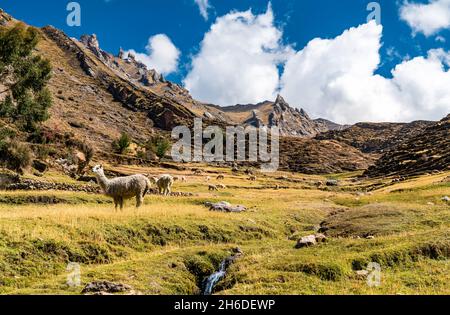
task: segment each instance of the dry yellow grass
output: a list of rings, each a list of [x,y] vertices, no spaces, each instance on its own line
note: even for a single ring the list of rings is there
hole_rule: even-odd
[[[129,284],[143,294],[197,294],[201,283],[200,278],[217,268],[220,260],[230,254],[232,248],[239,246],[246,254],[232,266],[227,277],[218,285],[217,292],[231,294],[448,294],[449,266],[448,262],[450,221],[449,205],[440,199],[450,193],[449,185],[441,182],[448,174],[433,175],[397,184],[363,195],[351,190],[356,187],[360,190],[370,186],[371,182],[362,182],[356,185],[345,175],[334,175],[342,180],[342,187],[319,190],[313,184],[324,177],[284,173],[258,176],[258,182],[249,182],[244,174],[237,175],[221,168],[206,168],[214,183],[222,183],[231,188],[211,193],[203,176],[192,176],[190,172],[175,172],[171,170],[122,166],[114,169],[126,173],[163,174],[183,175],[189,177],[186,183],[176,182],[174,191],[193,192],[193,197],[174,197],[148,196],[143,207],[136,210],[131,200],[123,212],[115,212],[111,203],[103,196],[81,193],[57,192],[0,192],[0,198],[19,199],[24,196],[44,194],[73,202],[53,205],[11,204],[0,203],[0,292],[23,294],[35,293],[78,294],[82,288],[71,288],[66,285],[66,265],[70,260],[81,263],[82,284],[95,280],[110,280]],[[330,235],[340,232],[349,233],[349,237],[331,239],[327,244],[305,249],[294,249],[296,239],[315,232],[323,220],[333,225]],[[366,281],[356,278],[353,268],[374,259],[382,265],[383,282],[379,288],[368,287]],[[204,205],[205,201],[223,201],[247,206],[249,211],[242,213],[224,213],[210,212]],[[350,236],[365,233],[376,234],[376,240],[354,239]],[[224,174],[226,179],[217,182],[213,172]],[[49,174],[56,181],[65,181],[64,176]],[[280,175],[300,181],[279,180]],[[342,209],[347,211],[330,217],[335,211]],[[276,185],[285,187],[277,191]]]

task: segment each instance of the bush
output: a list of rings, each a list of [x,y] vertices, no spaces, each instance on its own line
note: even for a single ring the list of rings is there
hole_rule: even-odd
[[[0,78],[8,78],[5,89],[0,94],[6,94],[3,102],[0,102],[0,117],[8,118],[24,131],[32,131],[36,130],[38,124],[48,119],[49,115],[48,110],[52,103],[52,98],[50,92],[46,86],[51,76],[51,66],[50,61],[32,53],[37,45],[40,38],[38,29],[31,27],[27,27],[22,23],[18,23],[15,27],[8,29],[0,29]]]
[[[28,146],[16,141],[12,140],[1,141],[0,150],[1,162],[8,168],[19,173],[23,173],[23,169],[24,169],[30,166],[32,159],[32,152]]]
[[[127,133],[122,133],[121,137],[117,140],[113,141],[112,146],[114,151],[119,154],[125,154],[128,150],[131,144],[131,139]]]
[[[171,147],[171,142],[166,138],[161,136],[159,137],[155,137],[148,141],[146,145],[146,150],[147,150],[153,153],[159,158],[164,158]]]
[[[80,151],[84,154],[85,158],[84,162],[80,160],[78,163],[78,167],[77,172],[80,175],[84,174],[86,167],[88,167],[94,155],[94,149],[88,144],[84,143],[80,143],[78,147]]]

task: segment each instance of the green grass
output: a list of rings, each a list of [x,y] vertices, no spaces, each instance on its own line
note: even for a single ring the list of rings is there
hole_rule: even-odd
[[[370,194],[356,194],[365,186],[370,186],[372,182],[361,182],[356,185],[351,181],[351,174],[339,174],[334,177],[342,179],[343,187],[328,191],[314,188],[314,182],[325,178],[287,174],[290,178],[305,179],[299,183],[276,180],[282,173],[259,177],[256,183],[247,181],[244,175],[237,176],[223,170],[215,170],[225,174],[224,184],[231,188],[217,192],[208,192],[208,185],[201,176],[189,176],[187,183],[175,183],[175,191],[193,192],[193,197],[174,197],[148,196],[143,207],[137,211],[130,200],[124,212],[115,212],[109,199],[95,194],[60,192],[0,192],[0,294],[79,294],[82,288],[70,288],[66,283],[68,262],[80,263],[82,283],[99,280],[107,280],[129,284],[142,294],[198,294],[204,278],[216,270],[223,259],[231,254],[233,248],[240,247],[244,254],[230,269],[226,278],[217,285],[216,293],[227,294],[449,294],[450,206],[441,200],[442,196],[450,194],[450,185],[439,182],[448,174],[429,176],[382,188]],[[294,249],[297,239],[315,232],[321,225],[328,228],[329,242],[310,248]],[[357,277],[355,271],[366,267],[369,262],[378,262],[382,268],[382,282],[380,287],[369,287],[364,279]],[[223,201],[247,206],[249,210],[244,213],[212,213],[204,205],[205,201]],[[158,174],[168,170],[154,169],[141,169],[122,167],[120,171]],[[49,173],[47,180],[64,181],[64,176]],[[290,187],[279,191],[271,187],[277,184]],[[364,239],[368,235],[375,235],[375,240]],[[189,172],[177,172],[182,176]]]

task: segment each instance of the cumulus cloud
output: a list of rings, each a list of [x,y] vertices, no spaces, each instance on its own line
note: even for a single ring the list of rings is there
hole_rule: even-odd
[[[450,53],[441,49],[429,51],[426,57],[418,57],[404,61],[392,70],[392,78],[387,78],[374,74],[380,63],[379,50],[381,46],[382,26],[372,22],[347,30],[341,35],[333,39],[314,39],[287,61],[281,81],[282,85],[282,94],[290,104],[305,108],[314,116],[328,118],[341,123],[354,123],[360,121],[408,121],[416,119],[440,119],[450,111],[450,72],[444,68],[449,64]]]
[[[130,50],[125,53],[133,53],[138,61],[140,61],[146,65],[150,69],[154,69],[158,72],[165,75],[175,72],[178,68],[178,64],[180,55],[180,50],[176,47],[168,36],[164,34],[159,34],[149,38],[148,43],[146,47],[146,53],[139,53],[134,50]]]
[[[209,3],[209,0],[195,0],[195,2],[198,6],[200,11],[201,16],[207,21],[209,17],[208,11],[211,7]]]
[[[281,43],[282,33],[274,24],[274,17],[270,3],[267,11],[259,15],[254,15],[251,10],[243,12],[233,12],[218,18],[211,28],[205,35],[200,47],[200,51],[192,60],[191,68],[184,81],[184,85],[189,89],[193,96],[202,101],[223,105],[227,105],[239,103],[251,103],[275,97],[279,84],[279,74],[278,65],[284,62],[291,52],[291,48],[285,46]]]
[[[428,4],[413,3],[406,1],[403,4],[400,9],[400,16],[412,29],[414,34],[421,32],[426,36],[430,36],[435,34],[444,29],[450,29],[450,0],[430,0]]]
[[[381,65],[380,50],[382,46],[382,26],[373,21],[345,30],[339,37],[328,39],[317,38],[310,41],[303,49],[295,52],[291,46],[282,43],[283,32],[274,25],[274,17],[270,5],[266,13],[255,15],[250,11],[240,12],[232,12],[218,19],[205,36],[200,46],[199,53],[193,57],[191,68],[183,82],[194,97],[202,101],[222,105],[256,103],[266,100],[274,100],[279,92],[292,106],[306,109],[312,116],[330,119],[340,123],[353,123],[363,121],[410,121],[420,119],[438,120],[450,112],[450,53],[441,49],[430,50],[426,56],[402,57],[392,48],[387,50],[392,60],[398,59],[399,63],[392,71],[392,76],[388,78],[375,73]]]

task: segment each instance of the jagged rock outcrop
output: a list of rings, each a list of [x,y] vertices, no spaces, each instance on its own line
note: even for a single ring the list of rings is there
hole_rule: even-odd
[[[113,61],[117,62],[113,56],[100,50],[98,46],[98,41],[95,36],[84,36],[81,42],[77,43],[62,32],[52,27],[48,26],[43,28],[43,32],[51,39],[62,49],[77,56],[83,70],[90,76],[96,79],[101,86],[111,93],[115,100],[120,102],[129,109],[136,112],[145,112],[154,123],[156,127],[166,130],[170,130],[177,125],[191,125],[196,115],[182,104],[178,103],[172,99],[157,94],[147,89],[142,88],[138,83],[117,74],[117,69],[109,66]],[[84,46],[97,57],[103,64],[103,65],[89,55],[83,48]],[[145,69],[142,65],[137,68]]]
[[[274,102],[267,101],[257,104],[239,105],[224,107],[220,107],[209,105],[212,112],[220,110],[226,121],[238,124],[250,125],[257,127],[266,127],[270,128],[274,126],[280,127],[280,136],[297,137],[312,137],[321,132],[330,130],[327,125],[322,122],[317,122],[311,119],[307,113],[302,109],[293,108],[285,101],[280,94]],[[342,126],[329,122],[330,125],[333,124],[335,129],[345,128]]]
[[[0,26],[4,26],[8,24],[9,22],[13,20],[11,16],[5,12],[0,8]]]
[[[377,161],[375,165],[367,170],[364,175],[371,177],[395,176],[396,175],[405,177],[410,176],[420,175],[437,171],[446,171],[450,170],[450,115],[439,122],[434,123],[421,131],[405,140],[389,150]]]
[[[403,142],[406,139],[414,136],[422,132],[427,127],[433,124],[435,122],[425,121],[416,121],[411,123],[359,123],[342,130],[332,130],[319,134],[315,138],[319,140],[335,140],[345,143],[358,149],[365,153],[376,153],[381,154],[387,150],[392,149]]]
[[[279,95],[273,105],[273,110],[269,116],[269,127],[274,126],[278,126],[280,129],[280,134],[283,136],[293,136],[308,137],[316,135],[320,131],[317,124],[313,121],[303,109],[300,110],[291,108],[287,102]]]

